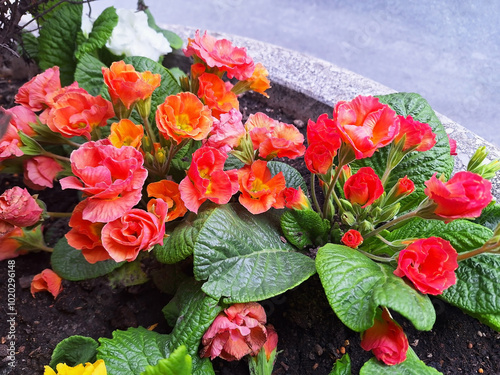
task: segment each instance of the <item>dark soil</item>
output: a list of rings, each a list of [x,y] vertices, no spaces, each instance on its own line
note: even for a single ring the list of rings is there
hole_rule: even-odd
[[[13,371],[7,366],[8,328],[6,306],[2,306],[3,315],[0,321],[0,374],[43,374],[43,366],[49,363],[52,351],[58,342],[71,335],[81,335],[95,338],[110,337],[113,330],[141,326],[148,327],[158,323],[155,331],[165,333],[169,330],[160,311],[172,296],[158,291],[151,282],[138,286],[112,289],[105,277],[79,282],[63,281],[64,289],[55,300],[49,293],[38,293],[34,299],[29,292],[31,277],[50,266],[50,256],[45,253],[37,253],[15,258],[16,280],[16,367]],[[281,352],[277,358],[274,374],[329,374],[335,361],[346,351],[352,358],[353,374],[357,374],[362,364],[373,355],[360,349],[359,334],[348,329],[338,320],[329,306],[318,278],[314,276],[308,281],[281,296],[262,302],[267,312],[269,322],[275,326],[279,336],[278,348]],[[417,332],[408,321],[396,314],[395,319],[403,326],[412,347],[422,360],[445,374],[500,374],[500,334],[453,307],[435,298],[437,321],[431,332]],[[257,95],[246,95],[241,102],[241,109],[244,115],[261,111],[276,119],[297,125],[305,133],[305,123],[309,114],[302,114],[305,118],[290,115],[277,108],[271,108]],[[49,211],[69,212],[77,202],[76,193],[62,190],[41,192],[40,197],[47,204]],[[214,364],[215,373],[227,375],[249,374],[245,362],[233,363],[216,360]],[[44,228],[49,237],[49,246],[68,230],[66,218],[47,222]],[[7,260],[0,263],[0,301],[7,301]],[[0,175],[0,193],[14,184],[20,184],[20,177]],[[300,160],[293,163],[303,174],[307,172]],[[150,270],[159,266],[151,261],[144,267]],[[3,89],[0,98],[13,97]]]

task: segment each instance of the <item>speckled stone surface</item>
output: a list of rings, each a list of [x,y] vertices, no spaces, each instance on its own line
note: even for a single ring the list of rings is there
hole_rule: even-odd
[[[340,100],[350,100],[358,95],[381,95],[396,92],[391,89],[374,81],[355,73],[322,60],[277,46],[247,38],[210,31],[207,31],[213,36],[230,40],[237,46],[246,48],[249,55],[257,62],[261,62],[269,70],[269,77],[273,86],[270,96],[270,105],[273,100],[287,101],[285,107],[298,116],[305,113],[307,117],[314,118],[320,114],[326,112],[330,113],[335,103]],[[489,153],[489,160],[500,159],[500,149],[445,116],[436,113],[449,135],[457,141],[457,155],[455,159],[455,172],[465,170],[468,162],[476,149],[481,146],[486,146]],[[195,29],[176,25],[164,25],[165,28],[174,31],[185,40],[194,36]],[[500,201],[500,171],[493,180],[493,195]]]

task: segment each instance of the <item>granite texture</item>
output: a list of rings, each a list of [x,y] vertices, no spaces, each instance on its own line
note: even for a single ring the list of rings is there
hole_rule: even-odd
[[[350,100],[358,95],[381,95],[397,92],[392,89],[365,77],[317,58],[267,43],[261,42],[252,39],[211,31],[207,31],[212,35],[218,38],[225,38],[232,41],[234,45],[246,48],[248,53],[256,62],[260,62],[268,69],[272,87],[268,104],[272,106],[279,101],[281,105],[299,118],[305,114],[310,118],[314,118],[323,112],[331,113],[335,103],[340,100]],[[437,112],[437,115],[450,136],[457,141],[457,155],[455,159],[455,172],[466,170],[467,163],[477,148],[481,146],[486,146],[489,153],[488,160],[500,159],[500,149],[447,117]],[[196,29],[177,25],[163,25],[162,27],[175,32],[184,40],[194,35]],[[500,171],[493,180],[493,195],[500,201]]]

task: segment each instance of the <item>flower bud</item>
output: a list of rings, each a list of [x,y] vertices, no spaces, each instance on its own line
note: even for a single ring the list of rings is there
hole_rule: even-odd
[[[371,350],[377,359],[382,361],[388,365],[395,365],[405,361],[409,345],[408,340],[402,329],[391,317],[387,309],[385,307],[382,311],[378,310],[372,327],[362,333],[361,338],[361,347],[365,350]]]
[[[363,241],[363,237],[361,235],[357,230],[351,229],[350,228],[343,236],[341,240],[342,243],[347,246],[354,249],[358,247]]]

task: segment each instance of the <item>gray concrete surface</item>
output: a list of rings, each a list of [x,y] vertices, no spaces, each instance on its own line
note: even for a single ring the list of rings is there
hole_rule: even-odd
[[[327,0],[197,0],[193,1],[145,0],[159,23],[184,25],[243,36],[270,43],[314,56],[367,77],[398,91],[419,92],[435,109],[500,147],[500,122],[496,113],[500,107],[500,27],[498,21],[500,14],[500,2],[493,0],[442,0],[400,0],[353,1]],[[135,8],[136,0],[98,0],[92,6],[97,12],[110,5],[125,8]]]

